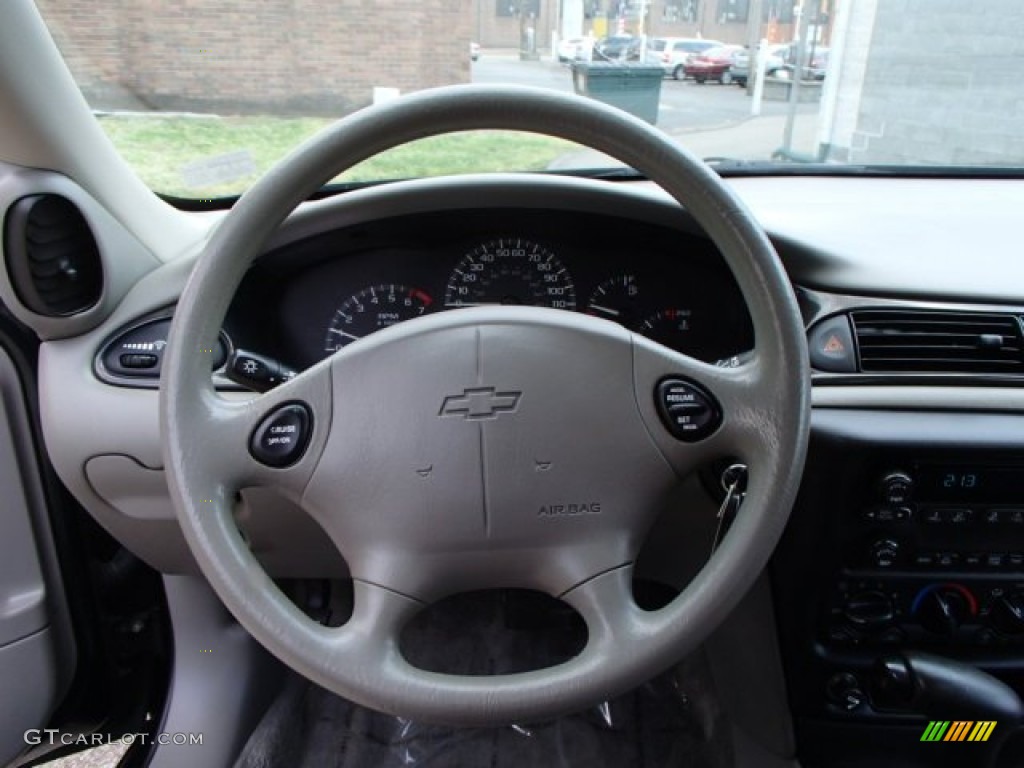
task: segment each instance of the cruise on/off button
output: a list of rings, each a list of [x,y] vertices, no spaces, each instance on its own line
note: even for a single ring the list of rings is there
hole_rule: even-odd
[[[261,463],[276,468],[282,468],[295,463],[302,456],[308,443],[312,428],[312,418],[306,405],[299,403],[289,403],[279,407],[266,416],[251,436],[249,449],[252,456]]]

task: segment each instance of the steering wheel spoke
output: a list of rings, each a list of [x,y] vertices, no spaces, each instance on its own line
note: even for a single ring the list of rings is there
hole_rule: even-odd
[[[398,649],[400,634],[406,623],[419,611],[424,608],[424,604],[418,600],[387,588],[356,578],[353,582],[353,613],[343,625],[326,629],[326,637],[330,653],[338,658],[341,664],[364,664],[369,669],[378,669],[383,665],[396,663],[394,658],[400,655]]]
[[[632,566],[621,566],[596,575],[568,591],[560,597],[579,613],[587,624],[588,642],[584,652],[588,654],[611,654],[630,647],[638,638],[638,634],[643,634],[644,614],[635,604],[632,593]]]
[[[207,483],[204,496],[214,496],[220,491],[232,494],[241,488],[257,486],[276,487],[298,499],[309,479],[323,450],[331,422],[330,366],[319,365],[303,373],[275,390],[253,397],[230,393],[226,396],[209,390],[199,391],[194,407],[202,413],[204,424],[202,437],[188,444],[189,459],[202,471]]]
[[[678,474],[684,476],[701,466],[718,459],[729,458],[753,465],[777,448],[777,417],[786,407],[782,394],[786,389],[783,382],[772,381],[774,367],[767,365],[764,358],[756,352],[745,356],[737,367],[724,367],[708,364],[664,347],[644,338],[634,337],[634,371],[638,405],[655,441]]]

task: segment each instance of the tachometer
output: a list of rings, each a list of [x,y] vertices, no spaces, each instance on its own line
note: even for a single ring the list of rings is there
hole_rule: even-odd
[[[386,327],[423,315],[434,301],[425,291],[398,284],[383,284],[369,287],[347,298],[336,311],[327,329],[325,343],[325,352],[332,353],[364,336]]]
[[[446,287],[445,304],[449,307],[466,307],[493,304],[538,306],[574,310],[576,306],[575,288],[569,273],[560,260],[550,251],[538,244],[526,239],[513,237],[492,240],[478,246],[465,255],[454,269]]]

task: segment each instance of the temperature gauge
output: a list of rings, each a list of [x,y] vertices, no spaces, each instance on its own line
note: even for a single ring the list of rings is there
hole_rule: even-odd
[[[661,310],[644,318],[639,328],[640,333],[649,338],[673,349],[686,350],[692,331],[693,314],[691,309],[671,308]]]

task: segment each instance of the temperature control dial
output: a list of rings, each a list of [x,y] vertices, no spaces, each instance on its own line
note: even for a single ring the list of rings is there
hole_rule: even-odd
[[[912,606],[913,614],[923,628],[934,634],[948,638],[953,636],[962,624],[977,614],[977,602],[973,595],[967,588],[957,584],[941,584],[927,587],[917,594]]]
[[[1024,592],[1016,591],[996,599],[989,610],[989,620],[993,628],[1005,635],[1016,636],[1024,634]]]

